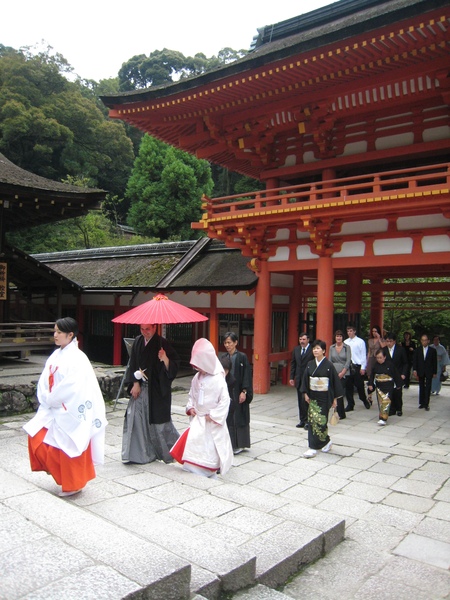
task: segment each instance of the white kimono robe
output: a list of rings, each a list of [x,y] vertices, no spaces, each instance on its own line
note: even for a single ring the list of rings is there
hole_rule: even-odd
[[[33,438],[44,426],[48,430],[43,442],[61,450],[71,458],[79,456],[86,450],[90,441],[93,464],[100,464],[104,463],[104,444],[106,421],[104,400],[94,371],[88,358],[78,347],[77,341],[74,340],[64,348],[55,350],[47,360],[37,386],[37,395],[40,405],[36,414],[23,428]],[[53,374],[54,383],[50,392],[49,375]]]
[[[189,431],[182,460],[208,469],[219,469],[223,476],[231,467],[233,460],[233,454],[231,442],[226,422],[230,400],[223,368],[216,356],[212,344],[207,340],[203,338],[195,342],[192,353],[191,363],[201,371],[196,374],[192,381],[186,411],[195,408],[197,414],[191,418]],[[210,417],[210,421],[206,419],[206,415]]]

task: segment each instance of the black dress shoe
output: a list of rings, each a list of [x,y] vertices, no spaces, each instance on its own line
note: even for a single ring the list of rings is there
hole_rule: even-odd
[[[429,405],[428,407],[427,405],[425,408],[426,411],[429,411],[430,409]]]
[[[304,424],[304,429],[307,430],[309,429],[309,424],[307,423]]]
[[[352,406],[347,406],[344,410],[346,411],[344,412],[349,412],[354,410],[354,407]]]
[[[401,412],[403,411],[397,411],[397,416],[401,417],[403,413]]]
[[[296,426],[296,428],[302,428],[305,426],[301,423],[298,423]]]
[[[420,406],[417,408],[421,409],[426,408],[422,405],[418,405]]]
[[[371,407],[371,405],[369,401],[367,400],[363,400],[363,403],[366,409],[370,409]]]

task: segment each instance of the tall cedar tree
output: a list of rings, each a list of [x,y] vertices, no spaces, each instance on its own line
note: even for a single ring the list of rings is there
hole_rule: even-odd
[[[198,221],[201,216],[201,199],[203,194],[210,195],[213,188],[210,166],[206,161],[197,159],[189,154],[169,146],[146,134],[142,141],[127,188],[126,197],[130,202],[130,209],[128,215],[128,224],[134,228],[138,234],[157,238],[162,241],[191,239],[197,236],[190,226],[192,221]]]

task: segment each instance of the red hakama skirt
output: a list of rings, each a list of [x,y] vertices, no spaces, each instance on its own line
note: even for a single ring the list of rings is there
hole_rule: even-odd
[[[90,443],[88,447],[80,456],[71,458],[61,450],[45,443],[44,439],[47,432],[47,428],[43,428],[33,437],[28,436],[28,447],[31,467],[32,471],[44,471],[52,475],[57,484],[62,486],[62,491],[67,492],[80,490],[85,487],[86,483],[95,478],[95,468],[92,460]]]

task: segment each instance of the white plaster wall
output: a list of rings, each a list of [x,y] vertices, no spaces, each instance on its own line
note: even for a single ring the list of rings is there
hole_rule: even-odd
[[[361,241],[354,241],[350,242],[345,242],[343,243],[339,252],[333,254],[333,258],[352,257],[360,257],[364,256],[365,250],[365,242]]]
[[[278,247],[276,251],[276,252],[275,256],[271,257],[270,256],[268,260],[269,262],[278,261],[287,261],[289,260],[290,250],[288,247]]]
[[[304,246],[297,246],[296,253],[297,259],[300,260],[305,260],[313,258],[317,258],[319,255],[312,252],[310,247],[306,245],[302,245]]]
[[[424,236],[422,240],[422,249],[424,253],[430,253],[435,252],[437,253],[450,252],[450,237],[447,235],[438,235],[436,236]]]
[[[408,254],[412,253],[413,246],[413,242],[412,238],[404,238],[400,239],[389,239],[375,240],[373,244],[373,250],[375,256],[389,255]]]
[[[441,214],[432,214],[430,215],[411,216],[405,217],[399,217],[397,220],[397,228],[399,231],[415,229],[420,229],[420,230],[432,228],[445,227],[450,227],[450,219]]]
[[[255,294],[247,295],[247,292],[239,292],[238,294],[234,294],[231,292],[227,292],[217,296],[217,304],[218,308],[230,310],[234,308],[239,309],[254,309],[255,299]]]

